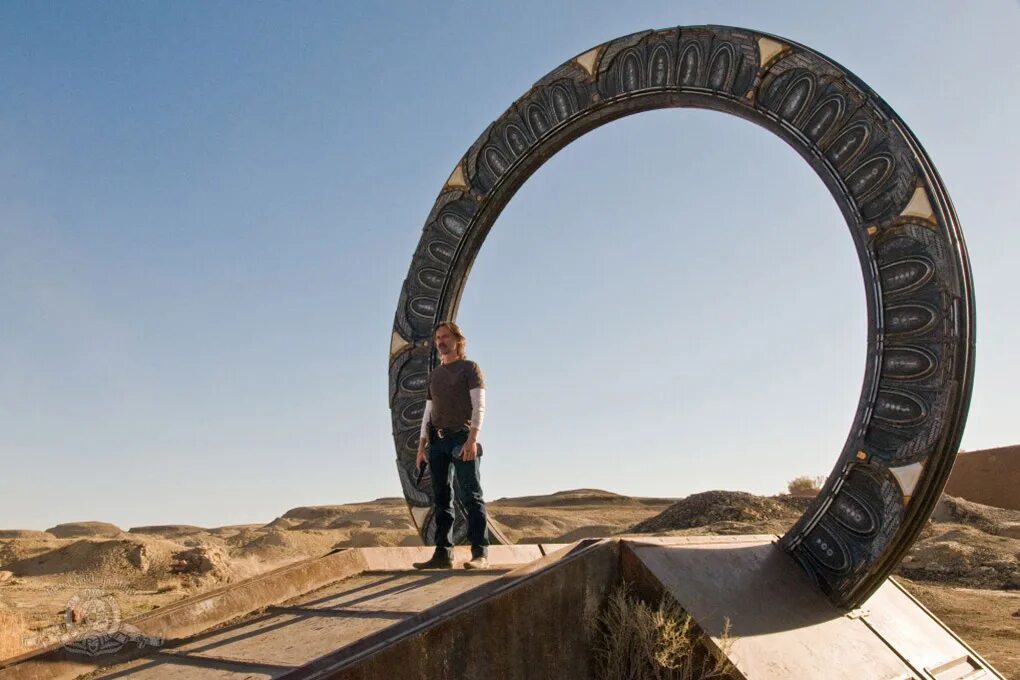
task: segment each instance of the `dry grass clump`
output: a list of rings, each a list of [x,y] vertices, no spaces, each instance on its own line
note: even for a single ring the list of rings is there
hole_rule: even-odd
[[[0,609],[0,661],[23,653],[29,650],[24,641],[27,630],[24,618],[20,613],[6,609]]]
[[[789,494],[795,496],[812,497],[818,495],[827,478],[823,475],[814,477],[808,476],[799,476],[788,482],[787,489]]]
[[[594,651],[596,671],[598,680],[688,680],[731,679],[734,668],[725,656],[730,644],[728,620],[723,636],[723,655],[715,655],[705,644],[705,639],[690,617],[674,600],[664,597],[657,607],[650,606],[631,592],[628,583],[622,583],[611,592],[594,625]]]

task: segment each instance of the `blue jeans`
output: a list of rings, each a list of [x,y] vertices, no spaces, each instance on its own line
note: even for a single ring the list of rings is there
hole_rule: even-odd
[[[464,461],[454,455],[460,455],[460,449],[467,440],[468,432],[464,431],[442,439],[435,437],[427,449],[435,506],[436,529],[435,540],[435,553],[452,558],[452,531],[455,517],[453,503],[451,467],[455,473],[458,486],[458,497],[465,507],[468,523],[468,535],[472,548],[472,557],[487,556],[489,541],[488,537],[486,508],[480,483],[480,455],[469,461]]]

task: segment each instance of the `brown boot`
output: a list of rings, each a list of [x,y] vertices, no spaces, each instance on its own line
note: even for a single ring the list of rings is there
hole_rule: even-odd
[[[430,559],[424,562],[416,562],[411,565],[416,569],[422,570],[429,569],[450,569],[453,567],[452,560],[447,556],[439,554],[434,554]]]
[[[464,563],[464,569],[488,569],[489,564],[486,556],[477,556]]]

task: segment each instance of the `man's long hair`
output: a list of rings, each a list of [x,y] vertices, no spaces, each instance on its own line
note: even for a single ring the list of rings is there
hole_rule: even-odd
[[[433,342],[434,344],[436,334],[441,327],[447,327],[457,340],[456,345],[456,351],[458,358],[465,359],[466,338],[456,323],[452,321],[443,321],[436,326],[433,332]]]

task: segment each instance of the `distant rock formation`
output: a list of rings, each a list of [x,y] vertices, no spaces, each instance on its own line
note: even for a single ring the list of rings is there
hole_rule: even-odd
[[[113,538],[121,536],[124,532],[118,527],[110,523],[95,521],[79,521],[81,522],[62,523],[46,530],[50,534],[58,538]]]

